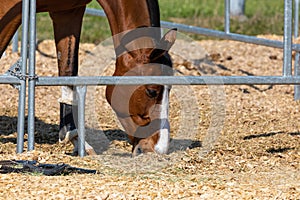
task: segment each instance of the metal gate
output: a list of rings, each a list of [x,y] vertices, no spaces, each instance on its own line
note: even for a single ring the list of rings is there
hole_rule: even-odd
[[[161,23],[162,27],[168,28],[172,28],[176,27],[179,31],[182,31],[225,39],[239,41],[283,49],[284,59],[282,76],[196,76],[168,77],[154,76],[145,78],[136,76],[126,77],[108,77],[104,76],[82,77],[36,77],[35,72],[35,55],[36,21],[36,0],[23,0],[22,25],[21,62],[15,64],[12,68],[17,66],[21,70],[0,76],[0,84],[14,84],[19,86],[19,103],[17,135],[17,153],[22,153],[24,148],[25,110],[26,89],[28,88],[28,151],[34,150],[34,135],[35,129],[34,125],[35,107],[35,103],[34,99],[36,86],[56,86],[71,85],[75,86],[78,97],[78,121],[79,155],[84,156],[85,127],[84,122],[84,114],[86,87],[89,85],[111,85],[115,84],[122,85],[152,84],[175,85],[205,85],[209,84],[214,85],[239,85],[244,84],[248,85],[252,84],[261,85],[271,84],[276,85],[295,85],[295,100],[300,99],[300,72],[299,59],[300,45],[292,43],[292,36],[298,37],[299,0],[294,0],[294,34],[293,31],[293,0],[284,0],[284,37],[283,42],[258,38],[254,37],[230,32],[230,0],[224,0],[225,5],[224,18],[224,31],[219,31],[198,27],[163,21]],[[93,9],[87,9],[86,13],[98,16],[105,16],[104,11]],[[292,71],[292,51],[296,51],[294,74]]]

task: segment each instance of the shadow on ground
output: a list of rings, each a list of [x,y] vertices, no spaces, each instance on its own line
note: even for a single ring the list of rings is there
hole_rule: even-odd
[[[48,124],[41,120],[36,118],[35,121],[35,142],[39,144],[54,144],[58,142],[58,132],[59,128],[57,124]],[[16,134],[17,132],[17,117],[4,116],[0,116],[0,142],[2,143],[6,143],[11,142],[16,144],[17,142]],[[27,134],[27,116],[25,119],[25,134]]]
[[[124,141],[130,143],[126,133],[119,129],[102,130],[98,130],[87,128],[86,131],[86,139],[93,147],[96,146],[95,150],[97,154],[101,154],[109,148],[111,141]],[[49,124],[39,119],[36,119],[35,124],[35,142],[38,144],[54,144],[58,142],[58,136],[59,126],[56,124]],[[12,143],[16,144],[17,142],[16,134],[17,130],[17,117],[0,116],[0,143]],[[190,149],[197,148],[202,146],[201,141],[186,139],[181,139],[171,138],[170,143],[169,153],[180,151],[185,151],[186,149]],[[25,129],[27,129],[27,117],[25,120]],[[25,134],[28,132],[25,130]],[[26,135],[24,140],[26,141]]]

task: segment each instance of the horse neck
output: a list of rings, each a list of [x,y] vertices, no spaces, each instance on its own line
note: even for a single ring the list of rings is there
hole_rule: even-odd
[[[158,0],[97,0],[104,10],[107,16],[110,26],[113,37],[118,35],[118,37],[114,37],[115,46],[119,46],[121,37],[128,31],[141,27],[160,27],[160,16],[158,4]]]

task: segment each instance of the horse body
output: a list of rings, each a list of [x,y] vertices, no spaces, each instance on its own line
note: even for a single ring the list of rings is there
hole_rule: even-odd
[[[128,76],[171,75],[171,68],[172,64],[168,52],[175,40],[176,34],[174,30],[169,31],[162,39],[161,33],[159,28],[152,29],[152,27],[160,27],[159,9],[157,0],[97,0],[107,15],[113,37],[114,45],[117,57],[114,76]],[[166,148],[161,146],[167,146],[169,135],[168,120],[166,115],[156,110],[163,110],[166,112],[166,105],[162,104],[168,96],[169,89],[161,85],[121,86],[112,85],[107,87],[106,92],[106,97],[129,137],[133,146],[133,153],[156,151],[160,153],[166,153]],[[56,45],[59,76],[77,76],[78,70],[78,53],[81,28],[83,15],[87,4],[91,0],[65,0],[61,1],[55,0],[50,1],[42,0],[37,0],[37,12],[49,12],[51,18],[53,22],[55,41]],[[14,33],[21,23],[21,0],[0,0],[2,6],[0,8],[0,58]],[[64,139],[70,132],[76,129],[74,116],[70,102],[72,99],[72,87],[63,87],[62,94],[60,112],[60,139]]]

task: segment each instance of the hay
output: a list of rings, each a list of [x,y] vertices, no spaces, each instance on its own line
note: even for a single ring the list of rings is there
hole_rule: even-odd
[[[57,100],[60,94],[57,87],[38,87],[36,93],[36,115],[37,119],[36,142],[36,151],[15,155],[16,141],[17,91],[10,86],[1,85],[0,129],[1,133],[0,160],[35,160],[41,163],[65,163],[77,167],[97,170],[97,175],[76,175],[48,177],[29,174],[0,174],[0,199],[117,199],[267,199],[300,199],[300,165],[299,102],[293,101],[293,86],[227,86],[220,89],[206,86],[174,86],[171,95],[170,109],[172,142],[170,153],[165,155],[148,154],[132,158],[130,154],[131,147],[104,98],[104,87],[94,87],[94,107],[89,108],[90,117],[87,123],[92,134],[96,134],[101,129],[108,140],[107,146],[97,156],[81,158],[69,156],[72,151],[72,145],[61,146],[57,140],[59,113]],[[227,41],[211,41],[207,40],[198,42],[195,48],[202,52],[200,57],[191,59],[189,53],[197,50],[189,51],[173,52],[174,66],[178,75],[280,75],[282,68],[282,50],[237,42]],[[37,53],[37,75],[57,76],[56,62],[54,58]],[[211,94],[216,90],[225,92],[225,102],[218,104],[224,111],[220,116],[225,116],[224,121],[215,121],[216,114],[214,104],[219,101]],[[11,53],[9,49],[5,58],[0,61],[2,73],[6,71],[10,65],[19,56]],[[45,41],[39,44],[40,50],[48,55],[55,55],[53,41]],[[81,44],[81,62],[87,56],[93,55],[92,49],[95,45]],[[223,126],[220,134],[212,134],[208,131]],[[111,73],[111,67],[102,73]],[[208,146],[208,151],[204,150],[204,143]],[[191,92],[194,99],[187,97]],[[183,123],[191,123],[188,128]],[[93,56],[100,57],[100,52]],[[186,89],[187,93],[180,93]],[[182,101],[184,97],[189,101]]]

